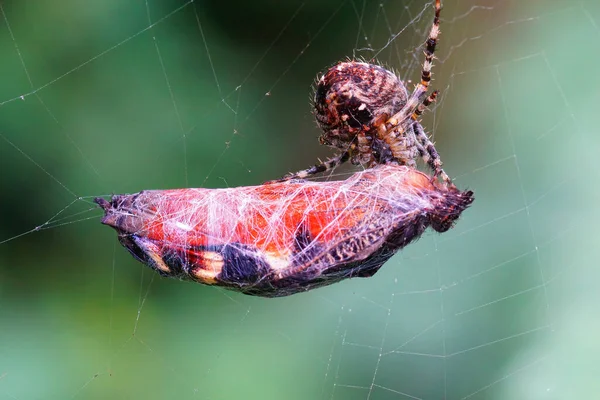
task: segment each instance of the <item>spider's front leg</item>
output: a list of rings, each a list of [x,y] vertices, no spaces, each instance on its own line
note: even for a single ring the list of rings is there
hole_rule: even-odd
[[[443,163],[434,145],[429,138],[423,128],[418,122],[414,122],[413,126],[412,126],[418,145],[419,152],[424,162],[431,168],[434,173],[434,179],[440,177],[444,183],[450,186],[454,186],[454,185],[449,177],[442,168]]]
[[[304,179],[310,176],[314,175],[331,170],[349,160],[350,156],[349,150],[344,152],[318,164],[316,164],[310,168],[293,173],[289,173],[280,179],[271,182],[282,182],[295,179]]]
[[[398,125],[392,125],[388,123],[378,126],[377,138],[388,146],[391,153],[391,157],[390,160],[382,161],[385,163],[390,162],[408,166],[412,168],[416,168],[416,158],[419,154],[417,146],[418,143],[411,129],[413,128],[405,122]]]
[[[418,106],[413,115],[412,118],[414,122],[412,127],[420,156],[423,160],[431,169],[434,173],[433,179],[440,177],[444,183],[453,186],[451,180],[442,168],[442,161],[434,145],[429,138],[419,121],[417,120],[430,105],[435,102],[439,93],[439,90],[435,90]]]
[[[434,55],[436,48],[440,31],[439,27],[440,23],[441,4],[441,0],[435,0],[434,9],[435,7],[435,16],[427,39],[425,43],[425,48],[424,52],[425,58],[421,74],[421,80],[416,86],[414,90],[408,98],[404,107],[389,119],[388,123],[395,126],[402,123],[416,113],[428,91],[431,80]]]
[[[428,97],[424,99],[422,103],[417,107],[412,117],[412,119],[418,122],[417,120],[424,112],[429,106],[437,100],[437,96],[439,95],[439,90],[434,90]]]

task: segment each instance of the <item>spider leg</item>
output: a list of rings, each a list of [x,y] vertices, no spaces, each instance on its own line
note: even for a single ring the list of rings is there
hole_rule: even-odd
[[[425,110],[426,109],[434,102],[435,102],[439,93],[439,90],[435,90],[435,91],[431,93],[428,97],[424,99],[422,103],[418,106],[413,115],[413,120],[415,120],[423,114]]]
[[[309,168],[293,173],[287,173],[283,178],[270,182],[282,182],[295,179],[304,179],[310,176],[324,172],[335,168],[340,165],[349,160],[350,156],[349,150],[344,152],[318,164],[316,164]]]
[[[424,52],[425,56],[425,60],[423,66],[421,76],[421,80],[417,85],[402,109],[388,120],[388,124],[396,125],[405,120],[414,113],[422,103],[422,99],[427,93],[431,79],[431,72],[434,55],[440,30],[439,30],[441,6],[441,0],[435,0],[435,14],[432,26],[427,40]]]
[[[419,105],[412,117],[415,122],[413,125],[413,129],[417,143],[417,147],[421,157],[426,164],[434,171],[434,179],[440,176],[445,183],[452,184],[450,179],[443,169],[441,159],[435,147],[424,130],[421,124],[417,120],[432,103],[436,101],[439,91],[435,90]]]
[[[411,117],[413,122],[409,122],[409,126],[406,125],[407,122],[401,122],[396,126],[384,126],[379,128],[378,133],[379,139],[384,141],[389,147],[396,161],[405,165],[416,167],[416,157],[420,156],[429,167],[435,172],[434,179],[440,175],[445,182],[449,182],[449,178],[441,168],[442,164],[438,153],[421,126],[417,120],[424,112],[437,98],[439,91],[435,90],[418,105]]]
[[[439,33],[440,16],[441,8],[441,0],[436,0],[435,5],[435,14],[433,23],[430,31],[429,36],[426,42],[425,55],[425,60],[423,66],[421,77],[421,85],[427,89],[431,80],[431,73],[432,63]]]
[[[439,93],[439,90],[435,90],[418,105],[414,111],[411,117],[413,121],[418,122],[417,120],[432,103],[435,102]],[[393,139],[399,135],[404,134],[405,130],[400,127],[390,124],[386,127],[394,131],[390,135]]]
[[[417,141],[415,136],[412,132],[408,134],[404,124],[400,124],[392,127],[388,131],[385,124],[381,125],[378,130],[378,138],[388,145],[395,161],[402,165],[406,165],[413,168],[416,168],[416,158],[418,154]]]
[[[365,165],[369,168],[375,166],[377,162],[375,160],[372,149],[373,139],[371,135],[362,131],[358,133],[356,138],[357,142],[358,157],[360,158],[358,164]]]
[[[413,130],[418,143],[417,147],[423,160],[434,172],[434,179],[440,177],[444,183],[454,186],[451,180],[442,168],[443,163],[434,145],[429,138],[421,125],[417,121],[413,125]]]

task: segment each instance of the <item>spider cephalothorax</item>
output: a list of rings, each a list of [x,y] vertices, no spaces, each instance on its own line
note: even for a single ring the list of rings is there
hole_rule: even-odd
[[[433,179],[440,177],[445,185],[454,186],[442,167],[442,162],[432,142],[419,122],[419,118],[426,108],[436,99],[438,92],[428,93],[431,76],[431,69],[438,38],[441,6],[440,0],[435,0],[435,15],[424,50],[425,58],[421,74],[421,80],[410,94],[397,75],[376,64],[371,64],[361,61],[345,61],[333,66],[318,79],[314,99],[314,106],[317,123],[323,132],[320,138],[321,143],[337,148],[342,152],[330,159],[305,170],[286,175],[283,180],[302,178],[331,169],[344,162],[349,160],[354,164],[370,168],[378,164],[399,164],[415,168],[418,156],[433,170]]]
[[[380,66],[356,61],[338,63],[319,78],[315,89],[314,102],[315,117],[319,126],[323,132],[320,138],[320,142],[350,153],[350,161],[354,164],[365,164],[370,167],[377,163],[386,163],[382,156],[389,153],[383,143],[378,143],[380,149],[371,149],[375,141],[379,142],[377,135],[378,128],[405,105],[408,96],[403,84],[395,74]]]

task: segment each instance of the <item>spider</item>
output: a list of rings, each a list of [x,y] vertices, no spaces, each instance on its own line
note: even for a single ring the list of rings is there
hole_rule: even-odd
[[[295,179],[301,179],[330,170],[349,160],[353,165],[361,165],[371,168],[379,164],[398,164],[416,168],[416,160],[418,155],[433,171],[432,181],[440,177],[444,184],[454,187],[449,177],[442,168],[442,163],[439,155],[418,119],[429,105],[435,101],[439,92],[435,91],[427,95],[431,78],[432,63],[439,33],[441,1],[436,0],[433,23],[424,49],[425,59],[421,74],[421,79],[409,97],[406,87],[397,75],[380,66],[360,61],[349,61],[341,62],[331,68],[318,79],[314,96],[314,107],[317,123],[323,132],[319,139],[321,143],[341,150],[340,154],[307,169],[285,175],[280,181]]]

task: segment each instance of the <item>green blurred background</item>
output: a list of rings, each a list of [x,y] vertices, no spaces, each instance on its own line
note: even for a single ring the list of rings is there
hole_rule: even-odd
[[[598,304],[598,170],[596,166],[600,95],[600,5],[597,1],[445,0],[434,86],[444,94],[423,122],[434,135],[447,170],[460,187],[475,190],[476,201],[453,230],[443,235],[429,233],[391,260],[372,279],[356,279],[289,298],[259,299],[156,276],[119,246],[113,230],[101,225],[90,197],[156,188],[254,185],[304,167],[333,153],[319,145],[308,99],[315,74],[345,57],[376,57],[406,79],[418,79],[422,44],[430,25],[433,10],[426,1],[237,1],[118,0],[4,1],[0,22],[0,399],[189,399],[600,399],[597,359],[600,354]]]

